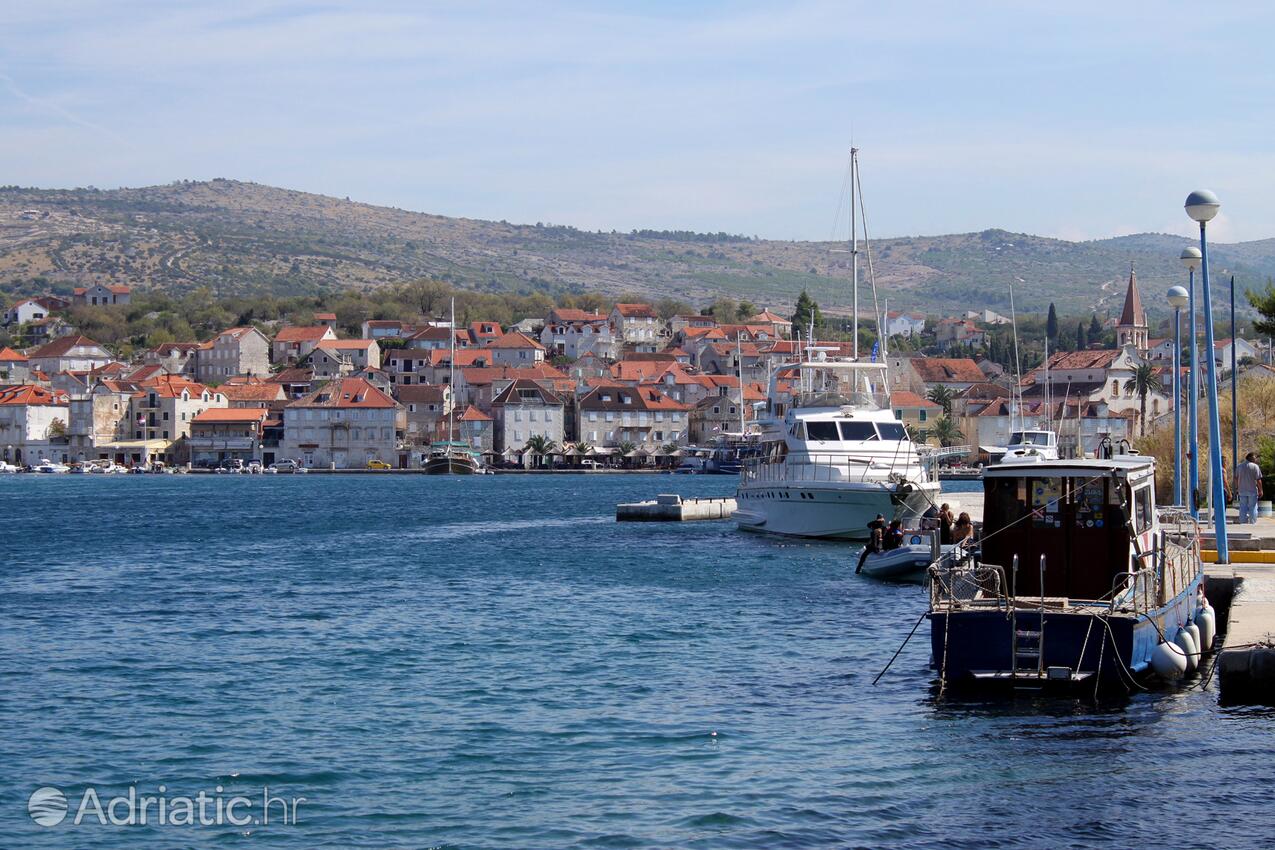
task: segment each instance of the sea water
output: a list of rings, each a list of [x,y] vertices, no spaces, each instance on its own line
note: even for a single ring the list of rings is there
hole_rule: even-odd
[[[924,590],[854,575],[855,546],[743,535],[728,522],[615,523],[614,504],[660,494],[729,495],[733,478],[629,475],[433,477],[417,476],[23,476],[0,478],[0,514],[6,518],[0,590],[0,843],[4,847],[564,848],[905,847],[1270,846],[1275,736],[1266,710],[1219,708],[1214,685],[1095,704],[1072,700],[960,701],[935,697],[925,622],[880,683],[872,683],[926,608]],[[121,803],[103,824],[92,804],[130,797],[244,798],[234,823],[130,822],[137,803]],[[295,816],[262,824],[263,788]]]

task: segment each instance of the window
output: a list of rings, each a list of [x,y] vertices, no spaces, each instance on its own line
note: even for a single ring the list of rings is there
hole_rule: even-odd
[[[907,439],[906,431],[903,425],[898,423],[877,423],[877,430],[882,440],[897,441],[903,441]]]
[[[590,411],[588,415],[588,421],[593,422],[598,421],[597,412],[595,411]]]
[[[867,441],[877,439],[877,433],[871,422],[849,421],[839,421],[841,437],[844,440]],[[807,423],[812,426],[817,423]]]
[[[830,422],[810,421],[805,423],[808,439],[818,441],[836,441],[839,439],[837,426],[837,422]],[[716,407],[714,412],[717,412]]]
[[[927,421],[927,411],[923,409],[919,411],[918,419],[921,423]]]

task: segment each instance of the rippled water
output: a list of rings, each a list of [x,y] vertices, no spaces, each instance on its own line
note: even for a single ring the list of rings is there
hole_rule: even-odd
[[[0,602],[0,847],[155,846],[570,848],[581,847],[1047,847],[1184,843],[1188,846],[1269,846],[1275,738],[1268,712],[1219,708],[1212,691],[1152,694],[1101,707],[1066,701],[936,702],[925,639],[914,639],[878,686],[870,684],[925,608],[922,591],[853,576],[853,548],[742,535],[727,523],[615,524],[613,503],[660,493],[726,494],[733,479],[634,476],[433,478],[311,475],[266,477],[7,477],[0,480],[0,508],[7,519]],[[226,793],[304,796],[295,826],[36,826],[27,813],[28,796],[39,786],[59,786],[76,807],[88,785],[100,795],[153,794],[162,783],[169,794]]]

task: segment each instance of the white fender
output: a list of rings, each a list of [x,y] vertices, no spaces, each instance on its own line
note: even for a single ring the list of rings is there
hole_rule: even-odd
[[[1193,621],[1188,620],[1184,627],[1191,635],[1196,651],[1194,658],[1197,667],[1202,663],[1203,645],[1201,640],[1202,634],[1197,625]]]
[[[1180,627],[1177,632],[1174,641],[1186,656],[1187,666],[1187,672],[1193,672],[1196,668],[1198,660],[1197,648],[1190,632],[1184,627]]]
[[[1155,673],[1168,682],[1173,682],[1185,674],[1187,667],[1186,656],[1177,645],[1162,641],[1157,646],[1151,655],[1150,664]]]
[[[1211,652],[1216,634],[1216,620],[1214,610],[1207,603],[1196,612],[1194,623],[1199,628],[1201,641],[1200,647],[1203,652]]]

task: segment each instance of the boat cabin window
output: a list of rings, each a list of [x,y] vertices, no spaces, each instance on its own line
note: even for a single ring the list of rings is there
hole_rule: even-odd
[[[1048,446],[1053,444],[1052,435],[1049,431],[1016,431],[1011,433],[1010,441],[1010,445]]]
[[[855,421],[847,421],[843,420],[839,422],[841,434],[841,439],[849,441],[868,441],[877,439],[877,433],[871,422]]]
[[[1149,485],[1133,490],[1135,533],[1141,533],[1151,528],[1153,519],[1152,491]]]
[[[907,433],[904,425],[900,423],[882,423],[878,422],[876,426],[882,440],[893,441],[903,441],[907,440]]]
[[[833,421],[809,421],[805,422],[807,438],[816,441],[838,441],[840,438],[838,434],[837,423]]]

